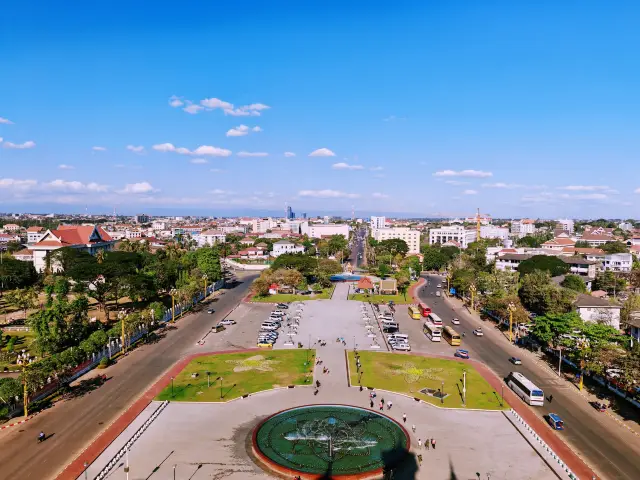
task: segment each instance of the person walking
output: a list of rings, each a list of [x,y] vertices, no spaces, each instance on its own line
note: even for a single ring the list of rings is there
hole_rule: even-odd
[[[373,399],[370,399],[370,408],[373,409],[374,405]]]
[[[403,413],[403,417],[401,418],[403,418],[403,422],[406,423],[407,417],[406,413]]]
[[[549,401],[549,403],[551,403],[553,399],[553,395],[551,394],[550,394],[548,399]]]
[[[429,450],[430,446],[430,440],[428,437],[425,442],[425,446],[426,450]]]
[[[412,424],[412,431],[415,435],[416,429],[416,425],[414,424]]]
[[[382,411],[384,410],[384,403],[381,401],[379,406],[379,410]]]
[[[436,447],[436,442],[435,438],[433,438],[431,439],[431,443],[432,449],[434,449],[435,451]]]
[[[387,403],[387,407],[389,411],[390,410],[392,406],[392,401],[388,401]]]
[[[419,449],[422,448],[422,440],[420,439],[418,439],[418,447]]]

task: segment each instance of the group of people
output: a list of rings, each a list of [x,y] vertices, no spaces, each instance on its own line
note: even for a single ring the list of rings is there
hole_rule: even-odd
[[[435,438],[427,439],[429,438],[427,438],[424,443],[424,448],[429,451],[430,447],[434,450],[436,449],[436,442]],[[418,439],[418,448],[421,449],[423,444],[422,443],[422,439]]]

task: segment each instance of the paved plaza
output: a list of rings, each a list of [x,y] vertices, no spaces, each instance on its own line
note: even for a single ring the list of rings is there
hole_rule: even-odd
[[[354,343],[360,351],[369,349],[373,343],[371,332],[375,332],[382,351],[387,350],[372,309],[367,306],[370,323],[378,328],[365,328],[362,303],[346,300],[348,285],[339,283],[332,299],[291,304],[290,317],[299,312],[299,326],[293,345],[284,345],[289,336],[282,333],[275,348],[297,348],[298,341],[317,350],[317,358],[323,362],[315,367],[315,378],[322,383],[317,395],[312,387],[271,390],[221,404],[171,402],[133,445],[129,452],[130,480],[175,478],[179,480],[278,478],[254,462],[251,450],[251,434],[260,421],[273,413],[296,406],[315,404],[343,404],[369,408],[369,391],[348,386],[345,351],[353,349]],[[377,399],[393,400],[393,408],[384,412],[401,423],[403,414],[407,415],[405,426],[411,437],[411,457],[408,464],[409,479],[477,479],[476,472],[483,478],[512,480],[525,479],[544,480],[558,478],[501,411],[469,411],[437,408],[398,394],[379,392]],[[221,333],[208,335],[202,345],[194,345],[192,352],[201,353],[219,348],[224,349],[254,347],[258,329],[274,306],[266,304],[242,304],[229,317],[239,322]],[[94,478],[156,408],[158,402],[153,402],[87,469],[88,478]],[[432,344],[421,332],[422,321],[411,320],[405,312],[406,306],[398,306],[397,315],[403,332],[409,333],[413,341],[436,350],[431,353],[450,352],[448,344]],[[126,479],[124,457],[106,477],[113,480]],[[436,440],[438,448],[428,450],[418,444],[432,438]],[[318,346],[318,338],[327,342],[326,346]],[[418,455],[422,455],[422,464],[418,465]],[[345,342],[336,342],[337,337],[344,338]]]

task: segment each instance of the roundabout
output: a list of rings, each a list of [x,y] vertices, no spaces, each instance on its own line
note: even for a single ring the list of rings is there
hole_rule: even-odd
[[[299,475],[303,478],[324,478],[362,479],[379,477],[385,467],[391,467],[402,461],[410,447],[409,435],[401,425],[391,418],[368,409],[343,405],[313,405],[293,408],[279,412],[262,421],[253,431],[253,450],[260,463],[270,470],[286,475]]]

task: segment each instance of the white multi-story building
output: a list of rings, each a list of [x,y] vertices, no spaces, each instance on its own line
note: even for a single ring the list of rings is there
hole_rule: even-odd
[[[349,236],[350,228],[348,224],[310,224],[304,221],[301,225],[301,233],[307,235],[311,238],[322,238],[323,236],[342,235],[348,240]]]
[[[558,228],[559,228],[570,233],[574,233],[574,221],[570,219],[559,219],[558,221],[557,219],[557,224]]]
[[[371,229],[381,229],[386,227],[386,217],[384,216],[372,216],[370,220],[370,223]]]
[[[494,239],[507,240],[509,236],[509,228],[501,227],[493,225],[481,225],[480,230],[480,234],[481,238],[488,239]]]
[[[517,238],[521,238],[528,235],[533,235],[535,232],[535,224],[534,220],[528,219],[522,219],[518,220],[513,220],[511,223],[511,234]]]
[[[268,218],[262,218],[252,219],[249,223],[253,232],[258,233],[265,233],[269,230],[275,228],[278,222],[274,222],[270,217]]]
[[[574,303],[577,312],[584,322],[599,323],[611,326],[619,330],[620,328],[621,310],[621,306],[609,303],[606,299],[598,298],[585,294],[580,294]]]
[[[429,245],[440,244],[444,244],[451,241],[456,242],[462,249],[466,249],[469,244],[476,241],[477,233],[475,229],[465,229],[465,227],[461,225],[453,225],[430,229],[429,234]]]
[[[226,235],[223,231],[217,230],[206,230],[199,235],[198,241],[201,246],[207,245],[212,246],[218,243],[226,243]]]
[[[29,244],[33,244],[38,242],[44,235],[45,231],[42,227],[36,226],[32,226],[27,229],[27,243]]]
[[[416,254],[420,252],[420,231],[411,229],[407,227],[397,227],[395,228],[380,228],[372,230],[372,235],[375,240],[380,241],[391,239],[400,239],[405,241],[409,249],[408,254]]]
[[[619,253],[615,254],[606,254],[602,263],[603,270],[608,271],[606,270],[617,272],[629,272],[632,270],[633,260],[633,255],[630,253]]]
[[[273,249],[270,256],[277,257],[283,254],[292,253],[304,253],[304,246],[295,244],[286,240],[282,240],[277,242],[273,243]]]
[[[142,238],[142,232],[139,230],[131,230],[127,229],[124,233],[124,238],[129,239],[137,239]]]
[[[167,223],[163,221],[154,221],[152,224],[152,229],[156,231],[162,231],[166,229],[167,227]]]

